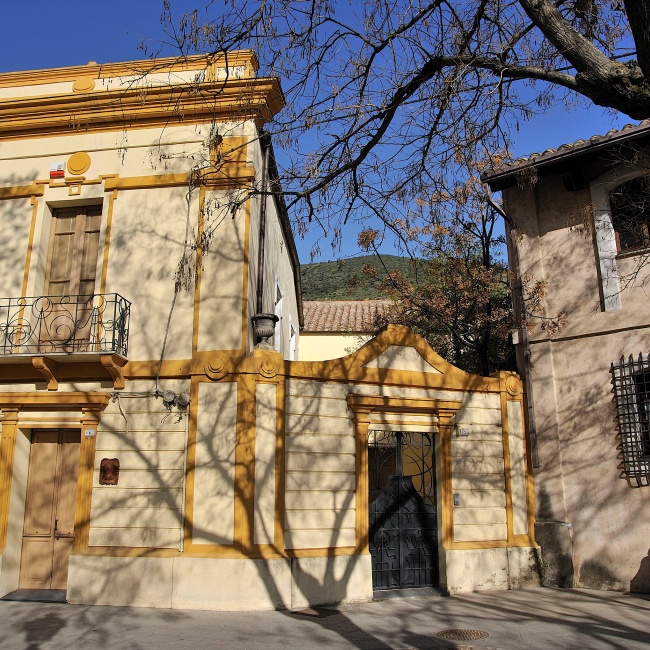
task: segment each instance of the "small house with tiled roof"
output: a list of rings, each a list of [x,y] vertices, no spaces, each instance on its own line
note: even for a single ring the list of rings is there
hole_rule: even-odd
[[[391,301],[381,300],[311,300],[303,302],[304,326],[300,336],[300,359],[305,360],[321,360],[342,357],[357,349],[371,338],[376,331],[378,318],[388,309]]]
[[[501,193],[508,231],[510,265],[517,278],[515,297],[518,308],[527,315],[529,327],[515,334],[519,365],[527,386],[527,413],[536,490],[536,541],[541,545],[546,584],[650,592],[648,521],[650,517],[650,303],[647,292],[650,279],[650,123],[645,122],[513,161],[487,173],[482,180]],[[539,305],[529,314],[533,287],[542,288]]]

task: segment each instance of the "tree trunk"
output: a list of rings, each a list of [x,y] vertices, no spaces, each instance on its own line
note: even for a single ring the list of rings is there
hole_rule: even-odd
[[[636,47],[638,64],[642,71],[646,80],[650,80],[650,0],[625,0],[624,3],[630,26]]]

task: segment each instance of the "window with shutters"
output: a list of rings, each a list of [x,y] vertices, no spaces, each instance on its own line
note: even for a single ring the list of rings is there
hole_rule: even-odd
[[[93,347],[90,342],[98,337],[98,333],[104,326],[94,294],[101,220],[101,206],[78,206],[73,208],[57,209],[53,215],[45,283],[45,296],[37,305],[40,323],[40,352],[65,351],[69,352],[90,351]]]
[[[49,296],[90,296],[94,293],[101,219],[101,206],[86,206],[73,208],[59,209],[54,212],[53,216],[46,281],[45,294]]]

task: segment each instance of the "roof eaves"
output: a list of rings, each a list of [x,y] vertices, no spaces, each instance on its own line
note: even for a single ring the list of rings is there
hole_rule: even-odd
[[[587,140],[582,139],[571,143],[564,144],[555,149],[548,149],[540,153],[533,153],[528,156],[519,158],[483,174],[480,180],[490,185],[492,189],[504,187],[517,174],[531,167],[541,168],[583,155],[590,155],[604,149],[610,148],[618,144],[650,135],[650,120],[645,120],[637,125],[629,124],[618,130],[611,130],[604,135],[593,136]]]

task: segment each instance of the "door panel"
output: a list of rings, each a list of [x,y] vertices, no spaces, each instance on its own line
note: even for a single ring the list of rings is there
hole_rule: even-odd
[[[21,558],[21,567],[19,583],[19,588],[34,589],[51,589],[52,559],[52,536],[47,537],[24,537]]]
[[[61,443],[59,447],[59,455],[57,471],[57,492],[56,515],[56,526],[55,537],[67,536],[72,537],[73,533],[77,483],[77,471],[80,453],[80,431],[67,429],[61,432]]]
[[[51,584],[49,588],[54,589],[67,589],[67,584],[69,557],[72,549],[72,537],[69,538],[55,539],[53,549],[51,564]]]
[[[52,534],[56,468],[58,444],[58,430],[42,430],[33,432],[29,468],[26,501],[29,506],[25,512],[24,534],[32,536],[48,536]]]
[[[80,445],[80,431],[73,429],[46,429],[33,432],[30,454],[19,587],[33,589],[65,589],[67,585],[68,560],[73,540],[75,502]]]
[[[57,490],[56,513],[53,548],[52,589],[65,589],[67,585],[68,561],[72,546],[74,525],[74,518],[77,484],[77,471],[80,453],[80,432],[76,430],[62,430],[61,435],[61,443],[59,447],[59,459],[57,471]]]

